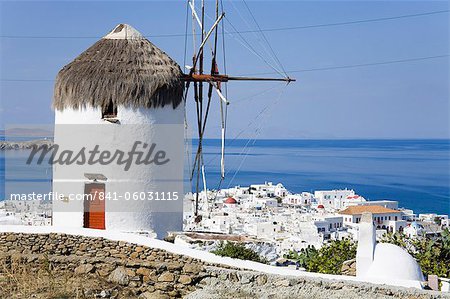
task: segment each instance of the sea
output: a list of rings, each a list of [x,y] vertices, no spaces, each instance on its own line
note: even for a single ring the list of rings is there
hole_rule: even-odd
[[[227,140],[225,146],[225,178],[221,179],[220,164],[221,141],[217,139],[204,139],[203,144],[203,155],[206,182],[209,189],[228,188],[236,185],[245,186],[266,182],[281,183],[291,192],[298,193],[303,191],[312,192],[318,190],[345,189],[354,189],[356,193],[370,200],[386,199],[399,201],[399,206],[411,209],[416,213],[427,213],[450,214],[450,140],[271,140],[263,139],[251,140],[243,139]],[[51,190],[51,167],[43,165],[32,167],[24,164],[29,152],[22,150],[0,152],[0,200],[5,198],[5,184],[22,185],[33,185],[42,192]],[[188,155],[194,155],[198,144],[198,140],[192,140]],[[186,169],[192,168],[191,163],[187,163]]]

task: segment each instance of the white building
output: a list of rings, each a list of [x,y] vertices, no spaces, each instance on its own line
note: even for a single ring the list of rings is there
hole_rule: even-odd
[[[60,71],[56,80],[53,105],[55,109],[55,143],[62,150],[69,150],[79,153],[84,148],[88,151],[98,150],[109,154],[102,163],[86,160],[79,164],[53,164],[53,193],[59,195],[53,203],[53,226],[82,227],[123,231],[153,231],[163,238],[168,230],[182,230],[184,133],[184,113],[182,71],[174,61],[129,25],[120,24]],[[134,149],[142,151],[141,157],[125,155]],[[117,160],[104,161],[113,155]],[[130,164],[122,163],[128,157]]]
[[[263,222],[257,222],[246,224],[244,226],[244,231],[249,235],[257,237],[259,239],[263,239],[270,240],[274,238],[279,234],[282,232],[282,227],[280,223],[273,221],[267,221]]]
[[[217,192],[217,196],[222,197],[239,197],[241,196],[250,194],[249,189],[249,187],[247,187],[235,186],[235,187],[224,189],[222,189]]]
[[[23,225],[24,223],[21,218],[20,215],[21,214],[17,215],[13,212],[9,212],[2,210],[0,210],[0,225]]]
[[[435,220],[438,216],[438,214],[432,213],[423,213],[418,215],[418,220],[420,221],[427,222],[431,222],[431,223],[435,221]]]
[[[46,226],[51,225],[51,203],[47,201],[34,201],[32,200],[22,201],[9,200],[1,202],[0,213],[0,224],[6,225],[9,224],[19,225],[38,226]]]
[[[414,221],[414,222],[411,223],[407,225],[407,226],[404,230],[405,235],[409,237],[410,238],[415,238],[420,236],[424,236],[426,233],[424,226]]]
[[[367,201],[357,202],[353,202],[348,204],[349,206],[354,205],[372,205],[381,206],[390,209],[397,210],[398,208],[398,201],[386,200],[369,200]]]
[[[314,196],[318,204],[323,205],[327,210],[331,209],[340,210],[345,208],[353,204],[364,202],[367,201],[363,197],[356,194],[354,190],[343,189],[345,190],[338,190],[316,191],[314,192]]]
[[[266,182],[263,184],[253,184],[249,186],[250,193],[254,194],[255,196],[262,197],[283,197],[287,195],[288,193],[287,189],[280,183],[274,186],[272,182]]]
[[[311,193],[307,192],[303,192],[299,194],[288,194],[282,199],[283,204],[297,206],[310,206],[313,200],[313,196]]]
[[[343,217],[339,215],[340,216],[332,215],[314,215],[313,217],[314,223],[318,228],[320,227],[322,231],[325,235],[326,240],[327,239],[331,237],[331,234],[343,229]]]
[[[406,221],[402,220],[402,213],[399,211],[390,209],[380,206],[364,205],[359,206],[351,206],[344,210],[339,212],[343,217],[344,221],[344,225],[352,227],[356,226],[361,222],[361,218],[363,213],[371,213],[373,217],[373,221],[377,229],[381,229],[393,232],[402,231],[407,225]]]
[[[256,208],[262,208],[260,209],[267,208],[276,208],[278,205],[278,200],[275,198],[261,198],[255,197],[253,202]]]
[[[402,215],[402,219],[408,221],[415,221],[418,215],[414,214],[414,211],[410,209],[403,209],[405,208],[401,209]]]
[[[201,230],[210,232],[221,233],[231,233],[231,220],[229,216],[227,215],[215,215],[211,217],[212,218],[202,220],[202,228]]]

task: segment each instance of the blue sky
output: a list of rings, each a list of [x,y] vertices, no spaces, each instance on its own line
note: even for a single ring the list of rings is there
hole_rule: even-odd
[[[259,138],[450,138],[449,91],[449,57],[419,61],[353,68],[291,73],[298,81],[286,87],[279,83],[234,82],[229,84],[228,137]],[[60,69],[119,23],[129,23],[145,35],[184,34],[186,8],[185,1],[117,1],[113,2],[67,1],[3,1],[1,5],[1,85],[0,126],[28,123],[39,124],[53,122],[51,106],[53,80]],[[358,24],[266,32],[266,37],[286,70],[303,70],[398,60],[449,54],[449,13],[441,13],[432,15]],[[262,29],[273,28],[325,24],[430,12],[449,9],[448,2],[416,1],[357,1],[352,2],[336,1],[246,1]],[[241,45],[234,34],[226,36],[227,71],[231,75],[238,75],[273,72],[271,68]],[[227,19],[239,30],[253,30],[255,26],[242,1],[224,1]],[[184,53],[184,36],[174,37],[148,37],[182,66]],[[207,137],[220,136],[220,117],[216,98],[211,114]],[[245,38],[267,61],[272,56],[261,50],[261,35],[246,34]],[[194,103],[191,97],[187,105],[190,123],[194,125]],[[73,38],[11,38],[11,36],[48,37],[77,37]],[[6,81],[12,79],[49,81]],[[227,30],[232,30],[227,20],[225,24]],[[189,44],[188,51],[190,57],[192,52]],[[268,92],[254,96],[271,88]],[[280,76],[272,74],[263,76]]]

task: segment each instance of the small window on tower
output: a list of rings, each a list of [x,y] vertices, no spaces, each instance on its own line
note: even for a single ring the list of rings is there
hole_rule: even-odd
[[[116,118],[117,116],[117,108],[114,104],[112,100],[110,100],[109,104],[105,107],[103,108],[102,113],[102,119]]]

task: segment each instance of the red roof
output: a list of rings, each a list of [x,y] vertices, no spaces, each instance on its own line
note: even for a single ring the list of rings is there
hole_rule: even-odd
[[[326,208],[323,206],[325,205],[320,204],[317,206],[317,208],[322,209]]]
[[[228,197],[224,202],[226,204],[237,204],[237,201],[233,198],[232,197]]]

